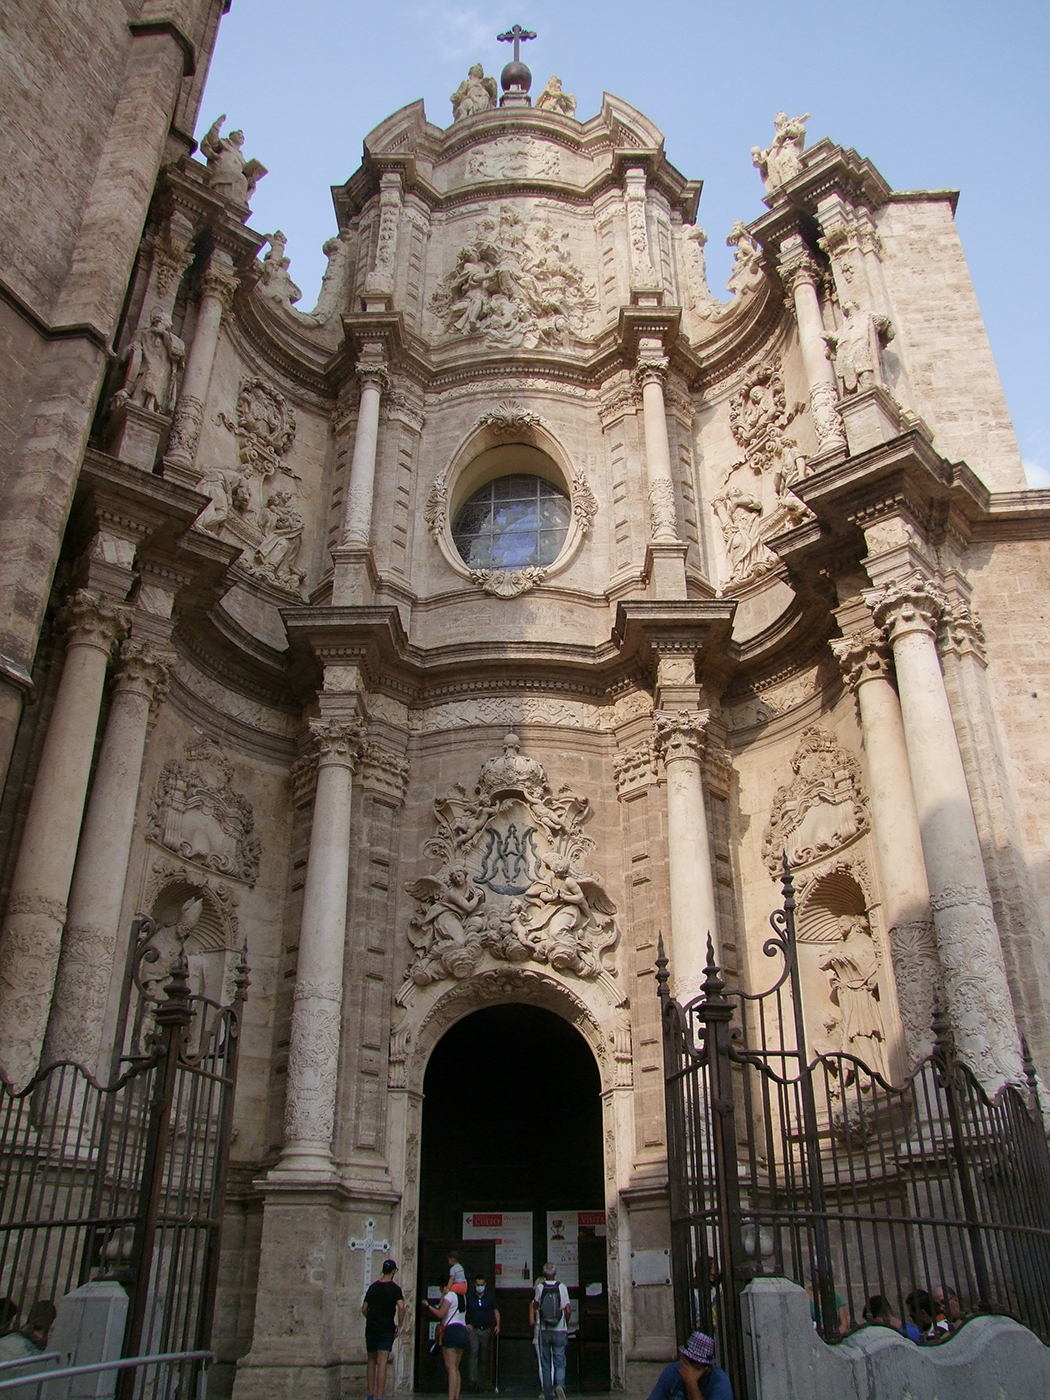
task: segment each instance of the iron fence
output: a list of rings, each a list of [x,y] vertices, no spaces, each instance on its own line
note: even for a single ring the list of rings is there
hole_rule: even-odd
[[[221,1223],[230,1144],[241,1013],[249,982],[245,949],[234,976],[234,995],[229,1006],[190,992],[186,956],[181,951],[160,996],[140,974],[143,962],[155,961],[153,920],[139,918],[134,925],[132,979],[139,991],[129,1053],[118,1060],[116,1079],[104,1085],[81,1066],[66,1061],[46,1067],[19,1093],[0,1081],[0,1290],[25,1317],[36,1300],[57,1300],[80,1285],[102,1279],[116,1279],[129,1294],[121,1356],[208,1350],[217,1280]],[[179,1371],[176,1389],[159,1372],[149,1377],[132,1367],[120,1370],[120,1400],[154,1400],[194,1394],[196,1363]]]
[[[746,1395],[741,1292],[756,1275],[785,1276],[808,1289],[814,1326],[828,1343],[867,1321],[898,1327],[925,1345],[945,1339],[969,1314],[993,1312],[1011,1315],[1050,1343],[1050,1163],[1031,1062],[1025,1048],[1026,1086],[1005,1088],[991,1101],[955,1051],[947,1020],[934,1019],[934,1050],[899,1086],[846,1052],[809,1056],[795,937],[793,880],[785,870],[783,908],[774,913],[764,953],[784,960],[780,975],[768,992],[751,994],[725,988],[710,945],[702,995],[683,1006],[670,996],[667,961],[660,946],[657,979],[662,1002],[675,1308],[679,1335],[698,1327],[714,1335],[739,1397]]]

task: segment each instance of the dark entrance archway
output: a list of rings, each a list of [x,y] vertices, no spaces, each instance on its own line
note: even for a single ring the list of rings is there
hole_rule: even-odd
[[[602,1109],[599,1073],[589,1046],[573,1027],[552,1012],[533,1006],[513,1004],[487,1007],[464,1018],[447,1032],[431,1056],[424,1082],[420,1191],[420,1272],[417,1297],[421,1300],[447,1277],[445,1250],[463,1241],[464,1215],[532,1213],[530,1264],[496,1280],[501,1310],[499,1374],[490,1374],[485,1390],[498,1380],[500,1393],[536,1394],[537,1376],[528,1311],[535,1275],[548,1255],[548,1213],[571,1220],[574,1212],[597,1214],[604,1209]],[[579,1226],[580,1278],[570,1289],[580,1340],[570,1343],[567,1389],[607,1389],[609,1381],[607,1290],[604,1227],[593,1220]],[[417,1388],[444,1390],[440,1357],[429,1358],[427,1345],[417,1346]],[[483,1254],[475,1260],[466,1241],[463,1255],[469,1271],[482,1266]]]

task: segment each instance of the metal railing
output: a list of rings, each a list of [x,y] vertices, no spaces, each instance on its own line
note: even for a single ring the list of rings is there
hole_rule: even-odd
[[[781,975],[767,993],[727,991],[710,947],[702,995],[683,1006],[669,996],[667,961],[660,946],[657,979],[662,1004],[676,1322],[681,1336],[696,1326],[714,1335],[739,1398],[746,1395],[740,1292],[756,1275],[784,1276],[807,1288],[815,1327],[828,1343],[868,1321],[907,1329],[925,1343],[944,1339],[968,1314],[993,1312],[1011,1315],[1050,1343],[1050,1155],[1036,1095],[1035,1075],[1025,1049],[1026,1087],[1007,1087],[990,1100],[955,1051],[947,1020],[934,1020],[934,1051],[898,1086],[850,1053],[809,1054],[795,938],[793,881],[785,871],[783,909],[775,912],[765,954],[784,959]]]
[[[78,1376],[114,1371],[130,1372],[152,1365],[193,1364],[197,1375],[197,1400],[206,1400],[206,1366],[215,1359],[215,1353],[205,1350],[196,1350],[124,1358],[103,1362],[58,1368],[8,1380],[0,1379],[0,1393],[10,1390],[36,1388],[36,1394],[40,1396],[40,1387]],[[60,1358],[60,1353],[47,1353],[3,1363],[5,1367],[38,1363],[56,1357]],[[53,1392],[49,1400],[58,1400]]]

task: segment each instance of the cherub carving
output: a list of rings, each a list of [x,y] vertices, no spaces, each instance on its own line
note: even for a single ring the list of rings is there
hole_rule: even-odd
[[[469,935],[479,933],[486,925],[480,912],[485,898],[484,892],[471,885],[469,871],[464,867],[458,866],[449,870],[444,880],[427,875],[405,886],[407,892],[428,907],[411,919],[411,928],[419,932],[409,934],[410,941],[421,955],[410,975],[417,985],[426,985],[445,976],[461,979],[473,971],[480,955],[480,947],[473,946]]]

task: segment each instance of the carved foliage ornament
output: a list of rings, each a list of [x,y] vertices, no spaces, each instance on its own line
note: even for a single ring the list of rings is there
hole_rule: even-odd
[[[419,906],[407,934],[416,954],[408,973],[410,982],[422,986],[448,978],[463,979],[477,972],[486,954],[497,962],[546,964],[559,972],[590,980],[600,977],[619,938],[614,906],[599,883],[581,868],[592,843],[581,830],[591,814],[590,802],[563,785],[555,795],[540,764],[520,754],[517,735],[507,734],[502,752],[483,763],[472,795],[459,785],[433,803],[438,832],[425,843],[423,852],[441,862],[437,872],[404,885]]]
[[[778,789],[763,843],[763,857],[773,879],[778,876],[785,851],[791,867],[806,866],[847,845],[869,826],[865,797],[862,793],[859,765],[855,757],[840,747],[832,734],[816,725],[806,730],[790,763],[794,774],[791,784]]]
[[[183,762],[168,762],[154,788],[146,832],[149,840],[200,866],[254,885],[258,873],[262,846],[254,831],[253,805],[232,787],[233,768],[215,741],[205,738],[186,742]]]

